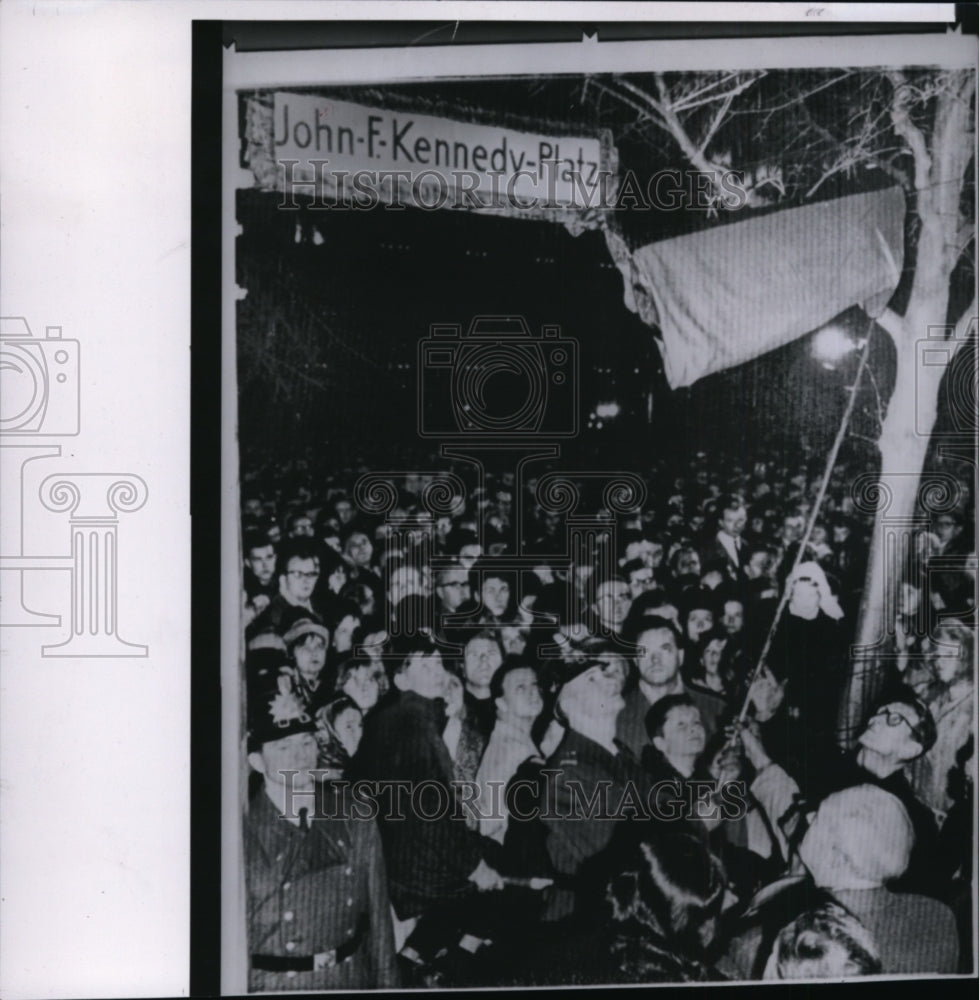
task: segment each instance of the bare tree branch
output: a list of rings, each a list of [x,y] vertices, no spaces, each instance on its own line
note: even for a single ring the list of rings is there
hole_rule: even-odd
[[[894,89],[890,111],[890,116],[896,132],[905,139],[914,159],[914,185],[919,194],[919,210],[921,210],[920,197],[926,197],[931,167],[931,159],[924,136],[911,119],[910,108],[914,91],[901,70],[890,70],[887,75]]]

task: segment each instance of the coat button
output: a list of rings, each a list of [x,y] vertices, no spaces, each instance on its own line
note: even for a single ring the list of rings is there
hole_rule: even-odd
[[[284,890],[289,890],[291,887],[291,882],[286,881],[288,882],[283,883],[282,888]]]
[[[352,873],[352,868],[348,866],[345,870],[345,874],[349,877]]]
[[[345,904],[349,907],[353,905],[353,900],[352,898],[348,898]]]
[[[283,913],[283,920],[288,922],[294,920],[294,913],[291,911],[287,911]]]
[[[286,950],[291,952],[295,949],[296,943],[292,941],[288,941],[285,945]]]

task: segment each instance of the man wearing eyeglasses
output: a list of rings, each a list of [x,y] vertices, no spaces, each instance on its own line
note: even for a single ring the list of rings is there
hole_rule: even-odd
[[[301,618],[309,619],[318,624],[323,624],[321,616],[313,609],[312,595],[320,574],[319,558],[309,540],[293,539],[284,544],[280,557],[279,591],[271,600],[265,611],[254,620],[245,632],[249,641],[259,634],[274,633],[281,637]]]
[[[899,799],[910,817],[916,835],[910,862],[900,885],[901,889],[934,892],[937,888],[931,875],[936,861],[938,831],[934,815],[916,796],[904,771],[905,766],[933,747],[936,737],[936,727],[928,708],[909,690],[900,689],[872,714],[858,739],[856,750],[826,761],[820,777],[811,778],[804,798],[795,779],[770,759],[759,737],[746,727],[740,733],[747,758],[756,770],[751,792],[770,818],[784,856],[791,845],[797,844],[806,827],[806,816],[829,794],[862,784],[876,785]]]

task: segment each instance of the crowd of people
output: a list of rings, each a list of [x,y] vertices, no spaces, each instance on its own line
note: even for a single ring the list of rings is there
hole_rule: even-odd
[[[872,518],[848,493],[855,471],[839,464],[814,514],[823,463],[808,456],[764,455],[740,466],[699,452],[680,468],[649,468],[643,497],[624,509],[569,472],[591,529],[572,543],[568,516],[550,507],[537,478],[456,466],[434,514],[428,509],[434,474],[390,477],[390,503],[382,513],[358,501],[357,470],[322,475],[308,464],[267,465],[243,478],[243,655],[250,782],[245,824],[250,980],[252,990],[710,981],[970,971],[974,784],[974,501],[970,480],[958,471],[959,501],[919,530],[901,579],[895,621],[887,623],[871,696],[853,733],[843,727],[853,698],[849,654],[865,574]]]

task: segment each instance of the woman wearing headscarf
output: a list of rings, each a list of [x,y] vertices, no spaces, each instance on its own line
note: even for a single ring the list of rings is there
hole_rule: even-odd
[[[356,702],[346,695],[340,695],[318,708],[314,716],[316,724],[315,736],[319,749],[317,766],[326,772],[323,776],[325,780],[336,780],[342,777],[359,745],[363,727],[363,715]]]

